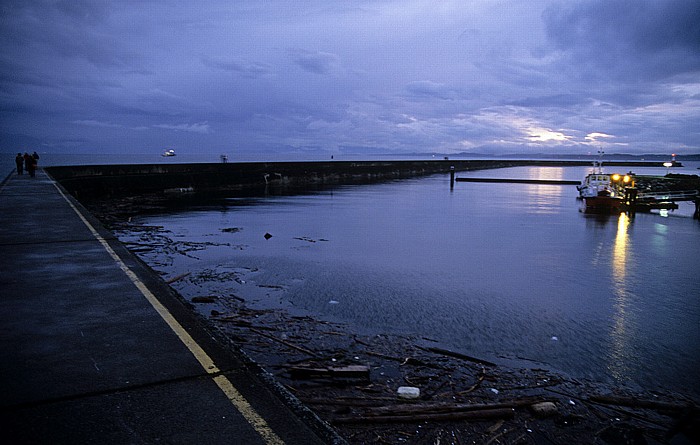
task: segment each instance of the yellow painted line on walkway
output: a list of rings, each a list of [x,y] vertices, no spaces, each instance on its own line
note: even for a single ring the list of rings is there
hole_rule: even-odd
[[[199,362],[206,372],[210,374],[217,374],[221,371],[214,362],[167,309],[158,300],[146,286],[124,262],[101,235],[97,231],[63,192],[53,179],[52,183],[96,239],[154,308],[171,329]],[[213,380],[235,407],[268,445],[284,445],[283,441],[269,426],[235,387],[225,375],[215,375]]]

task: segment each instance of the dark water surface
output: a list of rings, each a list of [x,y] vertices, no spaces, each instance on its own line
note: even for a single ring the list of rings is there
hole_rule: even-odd
[[[533,366],[546,365],[574,376],[653,389],[672,389],[697,397],[700,393],[700,223],[691,218],[693,206],[681,202],[681,210],[663,216],[658,213],[602,217],[582,214],[574,186],[458,183],[451,193],[447,174],[372,185],[347,186],[301,195],[228,199],[211,206],[199,206],[172,214],[147,216],[134,222],[163,226],[172,241],[191,248],[176,255],[157,250],[141,254],[156,269],[172,275],[191,271],[192,281],[177,284],[185,296],[201,293],[236,294],[262,307],[283,307],[322,318],[344,321],[360,331],[410,333],[439,341],[442,346],[493,361],[520,359]],[[581,179],[588,168],[522,167],[457,174],[461,176],[566,179]],[[136,234],[122,234],[122,241],[135,242]],[[666,173],[652,169],[639,174]],[[206,281],[205,276],[217,276],[220,280]]]

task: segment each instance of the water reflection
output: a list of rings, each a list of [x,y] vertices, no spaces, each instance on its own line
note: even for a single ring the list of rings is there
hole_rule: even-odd
[[[523,187],[526,195],[525,201],[531,204],[530,213],[539,214],[552,214],[558,212],[557,208],[561,206],[561,202],[565,186],[560,185],[538,184],[529,184]],[[540,167],[533,167],[528,169],[526,175],[527,179],[536,179],[559,180],[564,179],[564,168]]]
[[[629,377],[631,370],[629,363],[632,361],[633,347],[630,343],[633,336],[630,309],[630,302],[632,295],[628,284],[629,276],[630,259],[632,252],[629,236],[629,231],[632,220],[623,212],[619,216],[612,254],[612,288],[614,296],[614,311],[612,320],[611,345],[612,349],[609,358],[608,368],[612,376],[619,381]]]
[[[381,333],[393,330],[437,339],[446,346],[478,356],[523,356],[575,375],[651,388],[670,386],[694,394],[700,394],[696,370],[700,368],[698,320],[700,308],[700,282],[696,276],[700,228],[691,221],[640,212],[632,222],[629,215],[580,214],[573,186],[545,186],[538,190],[522,184],[459,184],[450,196],[445,176],[376,184],[340,187],[327,191],[289,196],[276,195],[229,198],[228,213],[213,214],[198,205],[194,212],[139,219],[139,224],[162,227],[172,232],[172,242],[163,244],[160,231],[148,262],[172,276],[190,272],[191,279],[177,282],[185,297],[235,294],[262,308],[287,306],[320,317],[332,317],[359,329]],[[583,177],[583,168],[558,173],[521,168],[488,175],[507,179],[536,177],[574,179]],[[182,242],[207,248],[187,255]],[[270,297],[269,288],[259,285],[279,285],[282,290]],[[489,172],[477,171],[463,173],[482,178]],[[555,213],[534,214],[537,205]],[[143,244],[138,231],[132,241]],[[267,232],[275,236],[268,241],[262,236]],[[563,341],[550,341],[554,334]]]
[[[558,167],[531,167],[527,169],[527,173],[528,179],[539,179],[556,180],[560,180],[564,179],[564,168]]]

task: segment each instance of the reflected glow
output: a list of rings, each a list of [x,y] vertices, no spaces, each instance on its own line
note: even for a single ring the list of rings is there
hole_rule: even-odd
[[[564,175],[565,171],[563,167],[532,167],[527,169],[527,175],[528,179],[539,179],[560,180],[564,179]]]
[[[526,195],[525,200],[531,204],[530,213],[541,214],[555,213],[557,208],[560,206],[564,191],[562,186],[558,185],[540,184],[529,184],[522,188]],[[560,180],[564,179],[564,168],[540,167],[532,167],[527,170],[526,177],[529,179],[537,179]]]
[[[611,335],[612,349],[609,358],[608,368],[614,378],[620,380],[625,379],[631,371],[628,362],[632,357],[630,342],[631,337],[628,307],[630,296],[627,286],[628,263],[631,252],[629,244],[629,227],[631,222],[627,214],[621,213],[618,220],[617,230],[612,253],[612,285],[614,296],[614,306],[613,323]]]

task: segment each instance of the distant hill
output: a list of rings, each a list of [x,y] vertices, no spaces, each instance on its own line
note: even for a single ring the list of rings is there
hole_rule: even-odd
[[[539,153],[527,154],[523,153],[501,154],[497,155],[481,153],[463,153],[444,155],[457,157],[461,156],[493,158],[513,158],[536,159],[559,159],[582,160],[591,160],[598,159],[600,156],[593,154],[547,154]],[[639,155],[623,153],[612,153],[603,155],[603,160],[637,160],[642,161],[646,160],[653,161],[662,161],[671,159],[671,154],[643,154]],[[700,161],[700,153],[693,154],[677,155],[676,161]]]

